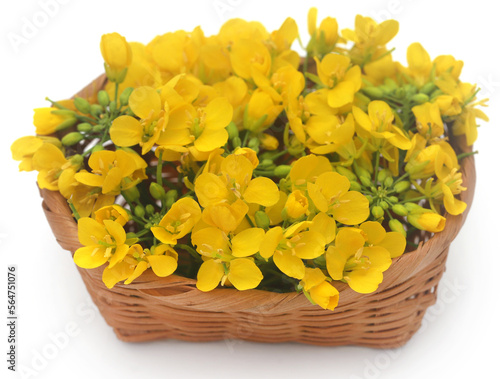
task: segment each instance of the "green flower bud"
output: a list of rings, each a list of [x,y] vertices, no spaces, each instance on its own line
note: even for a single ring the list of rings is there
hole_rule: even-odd
[[[395,214],[401,216],[405,216],[408,214],[408,210],[401,204],[395,204],[391,209]]]
[[[420,88],[420,93],[427,94],[425,95],[429,95],[437,88],[436,86],[433,82],[429,82]]]
[[[280,165],[275,168],[273,173],[274,175],[275,176],[283,178],[287,176],[291,170],[291,166],[287,165]]]
[[[128,104],[129,98],[134,89],[133,87],[129,87],[125,89],[124,89],[120,95],[119,97],[120,105],[123,106],[127,106]]]
[[[373,203],[373,197],[370,195],[365,195],[366,199],[367,198],[370,205]]]
[[[372,99],[381,99],[384,97],[384,93],[383,92],[380,88],[371,86],[370,87],[366,87],[362,90],[366,95]]]
[[[393,177],[391,176],[389,176],[385,178],[384,182],[384,186],[387,187],[391,187],[394,181]]]
[[[56,131],[61,131],[73,126],[76,124],[77,120],[76,118],[69,118],[59,124],[56,128]]]
[[[391,196],[387,199],[392,203],[397,203],[399,202],[399,198],[396,196]]]
[[[362,185],[364,185],[366,187],[370,187],[372,184],[372,182],[370,178],[368,177],[362,176],[360,177],[359,178],[359,179]]]
[[[228,138],[229,140],[233,140],[234,138],[239,136],[239,131],[235,123],[231,121],[227,127],[226,128],[229,137]]]
[[[66,134],[61,140],[62,144],[65,146],[71,146],[76,144],[82,140],[84,138],[82,134],[78,132],[73,132]]]
[[[378,219],[384,216],[384,210],[381,206],[375,205],[376,206],[372,206],[371,211],[372,215],[377,219]]]
[[[116,100],[115,102],[114,100],[109,103],[109,108],[110,112],[115,112],[117,108]]]
[[[130,187],[130,188],[123,191],[123,195],[127,198],[127,201],[129,201],[133,203],[136,203],[139,199],[141,196],[141,194],[137,188],[138,187]]]
[[[102,106],[98,104],[92,104],[90,107],[90,114],[95,117],[97,118],[102,114],[104,110]]]
[[[430,98],[432,100],[439,96],[443,95],[443,92],[439,89],[437,89],[431,93]]]
[[[403,87],[407,96],[412,96],[417,93],[417,89],[414,85],[407,83],[409,84],[405,84]]]
[[[72,166],[78,167],[78,168],[82,166],[83,162],[83,156],[79,154],[74,154],[70,159],[70,163],[71,161]]]
[[[402,234],[406,237],[406,231],[403,225],[400,221],[396,219],[393,219],[389,221],[389,227],[392,231],[401,233]]]
[[[385,85],[380,85],[378,88],[385,94],[390,94],[392,93],[394,89],[391,88],[391,87],[384,84]]]
[[[176,190],[172,189],[168,191],[167,192],[165,196],[166,200],[165,199],[167,208],[169,208],[175,203],[178,198],[178,193]]]
[[[80,97],[76,97],[74,100],[74,104],[77,110],[84,114],[89,114],[90,112],[90,103],[86,100]]]
[[[357,191],[361,191],[362,188],[360,183],[356,181],[350,181],[351,187],[350,185],[350,190]]]
[[[101,124],[97,124],[92,127],[92,131],[95,133],[98,133],[102,131],[105,127],[105,126]]]
[[[242,142],[240,138],[238,136],[236,137],[234,137],[231,141],[234,149],[235,148],[241,147]]]
[[[389,208],[389,204],[385,201],[383,200],[379,202],[379,205],[385,210],[387,210]]]
[[[411,98],[412,101],[417,103],[418,104],[423,104],[429,101],[429,96],[424,93],[420,93],[413,95]]]
[[[165,191],[161,185],[155,182],[152,182],[149,189],[151,196],[157,200],[158,200],[162,199],[165,195]]]
[[[260,210],[255,213],[255,220],[257,227],[267,230],[269,228],[270,224],[270,220],[267,214],[263,211],[260,211]]]
[[[51,113],[55,115],[59,115],[61,116],[73,118],[76,117],[76,113],[74,111],[65,109],[57,109],[50,112]]]
[[[425,209],[417,204],[411,202],[407,202],[405,203],[404,204],[405,208],[409,210],[407,211],[413,212],[411,213],[422,211]]]
[[[258,152],[259,151],[260,141],[257,137],[252,137],[248,142],[248,147]]]
[[[388,176],[388,170],[382,169],[377,174],[377,180],[379,183],[383,183],[384,181]]]
[[[100,144],[96,145],[92,148],[91,152],[92,150],[92,154],[93,153],[104,150],[104,147]]]
[[[107,92],[103,90],[102,90],[98,92],[97,97],[98,102],[102,107],[106,107],[109,105],[110,101],[110,100],[109,96]]]
[[[393,79],[389,78],[385,78],[384,83],[384,85],[388,87],[392,90],[396,90],[399,86],[398,85]]]
[[[402,181],[400,182],[399,182],[394,185],[394,189],[397,193],[401,193],[405,192],[410,189],[411,185],[412,184],[408,181]]]
[[[136,217],[143,218],[145,215],[145,210],[143,206],[141,205],[137,205],[134,209],[134,213]]]
[[[337,172],[342,175],[346,177],[351,181],[356,181],[357,179],[356,175],[350,170],[342,166],[337,166],[336,169]]]
[[[259,164],[259,169],[266,169],[274,165],[274,164],[273,160],[269,159],[263,159]]]
[[[91,124],[87,123],[81,123],[77,125],[77,130],[81,132],[87,133],[91,131],[92,131],[93,126]]]
[[[150,215],[154,214],[155,210],[153,205],[151,204],[147,204],[145,208],[146,213],[149,215]]]

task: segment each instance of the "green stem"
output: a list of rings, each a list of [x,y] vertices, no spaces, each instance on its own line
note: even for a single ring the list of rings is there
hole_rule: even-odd
[[[190,246],[185,244],[178,244],[173,247],[185,250],[197,261],[199,261],[201,260],[201,256]]]
[[[158,160],[156,174],[157,178],[157,182],[161,187],[162,185],[162,167],[163,163],[162,158],[163,151],[161,150],[160,150]]]
[[[422,197],[418,197],[410,199],[402,200],[401,203],[412,202],[416,202],[421,200],[428,199],[428,196],[420,196]]]
[[[74,205],[71,199],[67,201],[71,210],[72,210],[73,214],[73,215],[77,221],[80,219],[80,216],[78,212],[74,206]]]
[[[245,217],[251,226],[251,227],[255,227],[254,223],[253,222],[249,216],[247,215],[249,214],[245,214]]]

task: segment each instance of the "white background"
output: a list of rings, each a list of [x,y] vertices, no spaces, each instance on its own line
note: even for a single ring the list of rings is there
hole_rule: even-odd
[[[264,1],[260,0],[152,1],[147,0],[111,2],[83,0],[64,1],[48,15],[41,4],[49,1],[2,1],[0,8],[0,97],[1,124],[0,153],[1,160],[0,199],[0,318],[0,377],[6,378],[6,271],[9,264],[18,264],[18,367],[23,366],[28,373],[11,377],[61,378],[118,377],[125,379],[143,377],[185,377],[228,378],[273,377],[384,378],[499,377],[498,360],[500,332],[498,296],[499,281],[498,204],[498,162],[500,80],[499,63],[499,22],[493,1],[380,0],[374,1]],[[431,55],[450,54],[466,62],[461,79],[483,87],[482,96],[491,98],[487,112],[492,121],[479,129],[477,165],[478,175],[475,199],[467,222],[452,246],[437,305],[428,311],[421,331],[404,348],[388,351],[354,347],[329,348],[288,344],[271,345],[233,341],[210,343],[189,343],[174,341],[134,344],[120,342],[93,307],[70,256],[57,245],[42,212],[33,173],[17,173],[17,163],[11,160],[10,145],[17,137],[33,134],[32,108],[48,105],[43,98],[63,99],[72,95],[103,71],[99,45],[101,34],[117,31],[131,41],[149,42],[155,35],[179,29],[191,30],[201,24],[207,35],[216,33],[224,21],[235,16],[260,21],[270,30],[277,29],[287,16],[297,19],[303,38],[307,40],[307,9],[312,5],[319,7],[319,20],[328,15],[338,18],[341,28],[353,27],[355,14],[361,13],[381,21],[389,17],[400,20],[400,33],[389,45],[397,48],[395,57],[405,63],[406,46],[415,41],[421,42]],[[9,32],[23,37],[23,26],[29,21],[42,25],[30,34],[17,50],[9,40]],[[53,345],[57,336],[60,347]]]

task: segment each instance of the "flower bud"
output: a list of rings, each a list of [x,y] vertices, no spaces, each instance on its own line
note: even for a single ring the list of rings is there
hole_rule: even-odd
[[[395,214],[401,216],[405,216],[408,214],[408,210],[401,204],[395,204],[391,209]]]
[[[79,168],[82,166],[83,162],[83,156],[79,154],[74,154],[70,159],[71,165],[75,167]]]
[[[391,176],[389,176],[385,178],[384,182],[384,186],[387,187],[391,187],[394,181],[393,177]]]
[[[399,182],[394,185],[394,189],[397,193],[401,193],[405,192],[410,189],[411,185],[412,184],[408,181],[402,181],[400,182]]]
[[[376,206],[372,206],[371,211],[372,215],[377,219],[378,219],[384,216],[384,210],[381,206],[375,205]]]
[[[90,107],[90,114],[95,117],[98,118],[100,114],[104,113],[102,112],[104,111],[102,106],[98,104],[92,104]]]
[[[90,105],[88,101],[80,97],[76,97],[74,100],[74,104],[77,110],[84,114],[89,114],[90,112]]]
[[[413,95],[411,99],[412,101],[417,103],[418,104],[423,104],[429,101],[429,96],[424,93],[420,93]]]
[[[393,79],[389,78],[385,78],[384,81],[384,85],[388,87],[392,90],[396,90],[399,86],[398,85]]]
[[[92,154],[93,153],[104,150],[104,147],[100,144],[96,145],[92,148],[91,152],[92,150]]]
[[[371,86],[369,87],[365,87],[363,90],[363,91],[366,95],[372,99],[381,99],[384,97],[384,93],[383,92],[380,88]]]
[[[121,107],[122,106],[127,106],[128,104],[129,98],[134,89],[133,87],[129,87],[125,89],[124,89],[120,95],[119,99]]]
[[[383,183],[384,181],[388,176],[388,170],[382,169],[377,174],[377,180],[379,183]]]
[[[135,202],[137,202],[138,201],[140,197],[140,193],[136,186],[129,188],[123,192],[128,201]]]
[[[137,205],[134,209],[134,213],[136,217],[143,218],[145,215],[145,210],[143,206],[141,205]]]
[[[385,210],[387,210],[389,207],[388,203],[385,201],[383,200],[379,202],[379,205]]]
[[[372,184],[372,182],[370,178],[368,177],[362,176],[360,177],[359,178],[359,179],[361,183],[362,184],[366,187],[370,187]]]
[[[92,131],[93,126],[91,124],[87,123],[81,123],[77,125],[77,130],[81,132],[87,133],[91,131]]]
[[[275,177],[276,176],[282,178],[286,177],[290,172],[291,170],[291,166],[287,165],[280,165],[275,168],[273,173]]]
[[[350,190],[357,191],[358,191],[358,192],[362,190],[361,184],[359,182],[355,181],[350,181]]]
[[[287,215],[292,219],[296,219],[308,213],[308,209],[309,205],[307,197],[299,190],[295,190],[289,195],[285,204],[284,209],[286,209]]]
[[[396,196],[392,196],[388,197],[388,200],[392,203],[397,203],[399,202],[399,198]]]
[[[178,193],[176,190],[172,189],[168,191],[167,192],[165,196],[166,200],[165,199],[167,208],[169,208],[174,204],[178,197]]]
[[[392,231],[401,233],[402,234],[406,237],[406,231],[403,225],[399,220],[395,219],[391,219],[389,222],[389,227]]]
[[[270,220],[267,214],[263,211],[260,211],[260,210],[255,213],[255,218],[256,226],[265,230],[266,230],[269,228],[270,224]]]
[[[236,125],[232,120],[227,127],[226,128],[226,129],[228,133],[228,138],[229,140],[233,140],[234,138],[239,136],[239,131]]]
[[[153,205],[151,204],[147,204],[145,208],[146,213],[149,215],[150,215],[154,214],[155,210]]]
[[[110,100],[109,96],[107,92],[103,90],[102,90],[98,92],[97,97],[98,102],[102,107],[106,107],[109,105],[110,101]]]
[[[278,149],[279,145],[279,141],[273,136],[269,134],[265,133],[264,132],[260,140],[260,146],[264,149],[270,151],[272,151]]]
[[[77,120],[76,118],[69,118],[59,124],[56,128],[56,131],[61,131],[73,126],[76,124]]]
[[[231,141],[232,141],[233,148],[236,148],[241,147],[242,142],[240,138],[237,136],[238,137],[234,137]]]
[[[111,113],[115,112],[117,108],[116,100],[115,102],[114,100],[109,103],[109,109]]]
[[[84,138],[82,134],[78,132],[73,132],[66,134],[61,140],[62,144],[65,146],[71,146],[76,144],[82,140]]]
[[[409,223],[420,230],[424,230],[435,233],[443,230],[445,226],[446,220],[444,217],[438,214],[431,211],[426,212],[414,214],[410,213],[407,217]]]
[[[433,82],[429,82],[420,88],[420,93],[425,93],[423,94],[429,95],[437,88],[435,84]]]
[[[248,147],[258,152],[259,150],[260,141],[259,140],[257,137],[252,137],[248,142]]]
[[[165,195],[165,191],[161,185],[155,182],[151,182],[149,190],[151,195],[154,199],[158,200],[162,199]]]
[[[259,169],[267,169],[269,167],[274,165],[274,162],[270,159],[264,159],[258,164]]]
[[[409,211],[414,213],[418,211],[424,211],[424,208],[423,208],[417,204],[411,202],[407,202],[405,203],[404,204],[405,208]]]
[[[357,176],[350,170],[342,166],[337,166],[336,169],[337,172],[342,175],[346,177],[352,182],[357,180]]]

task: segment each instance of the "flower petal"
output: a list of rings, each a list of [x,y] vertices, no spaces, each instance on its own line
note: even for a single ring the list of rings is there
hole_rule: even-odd
[[[255,288],[259,285],[263,278],[263,276],[260,270],[252,260],[243,258],[239,258],[231,261],[230,264],[228,278],[230,282],[234,285],[234,287],[241,291]]]
[[[177,268],[177,260],[171,256],[163,255],[151,255],[147,257],[153,271],[157,276],[161,277],[165,277],[171,275]]]
[[[224,274],[224,269],[222,263],[217,262],[213,259],[209,259],[202,264],[198,272],[197,276],[197,280],[196,287],[201,291],[205,292],[210,291],[217,287],[221,280]]]
[[[232,248],[232,252],[233,256],[238,257],[247,257],[252,255],[258,252],[260,245],[263,240],[265,235],[265,231],[260,228],[249,228],[237,234],[231,241]]]
[[[255,203],[267,207],[271,206],[277,203],[280,197],[279,190],[277,186],[271,179],[264,177],[259,177],[250,181],[248,186],[243,195],[244,200],[249,203]]]

